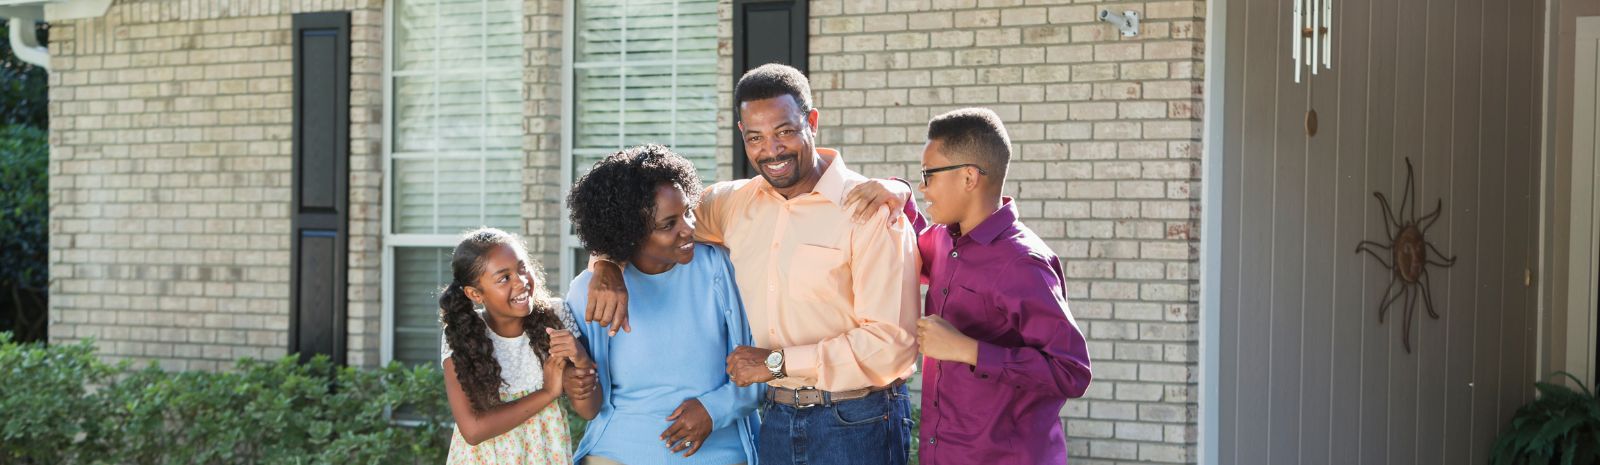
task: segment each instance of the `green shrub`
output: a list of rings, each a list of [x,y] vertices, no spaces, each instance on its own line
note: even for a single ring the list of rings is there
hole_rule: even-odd
[[[0,463],[211,464],[442,463],[449,445],[449,417],[440,370],[430,365],[411,368],[397,362],[373,371],[333,366],[324,356],[302,364],[295,355],[272,361],[240,360],[234,371],[225,373],[197,372],[168,373],[154,366],[132,371],[126,363],[113,366],[98,361],[89,342],[56,347],[12,342],[8,333],[0,333],[0,394]],[[389,413],[406,410],[410,425],[396,424]]]
[[[0,380],[0,408],[4,421],[0,425],[0,463],[70,463],[91,456],[75,447],[76,437],[87,432],[88,420],[102,415],[103,405],[97,400],[97,394],[88,392],[86,386],[106,383],[116,371],[93,356],[93,347],[86,343],[46,348],[12,343],[10,333],[0,332]]]

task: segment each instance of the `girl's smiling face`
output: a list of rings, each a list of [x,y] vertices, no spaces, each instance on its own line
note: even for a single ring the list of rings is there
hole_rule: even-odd
[[[474,282],[465,287],[466,294],[474,302],[483,306],[489,314],[499,319],[518,319],[528,316],[531,312],[531,298],[535,285],[532,272],[525,252],[509,244],[501,244],[481,257],[483,270]]]

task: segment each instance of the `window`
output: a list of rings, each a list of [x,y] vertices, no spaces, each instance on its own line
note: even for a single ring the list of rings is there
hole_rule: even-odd
[[[588,0],[568,3],[566,18],[567,69],[570,80],[563,118],[564,169],[563,192],[595,162],[623,148],[648,143],[659,143],[694,161],[704,182],[715,180],[717,125],[717,55],[718,1],[712,0]],[[587,255],[576,238],[569,220],[564,217],[564,228],[561,275],[558,281],[562,289],[587,261]]]
[[[389,61],[386,65],[385,140],[383,243],[384,360],[398,360],[414,364],[438,362],[441,329],[438,323],[437,293],[450,280],[449,253],[463,231],[486,226],[521,232],[522,100],[522,0],[399,0],[388,3]]]

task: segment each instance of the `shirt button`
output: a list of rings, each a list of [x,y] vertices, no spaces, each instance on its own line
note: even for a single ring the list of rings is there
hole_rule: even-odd
[[[929,440],[929,444],[931,445],[936,443],[936,438],[930,438]]]
[[[950,255],[951,258],[958,258],[959,254],[957,251],[952,251]]]
[[[948,288],[941,288],[940,292],[941,292],[942,295],[948,295]]]
[[[779,248],[779,244],[777,243],[773,243],[771,246],[771,248],[775,250]]]

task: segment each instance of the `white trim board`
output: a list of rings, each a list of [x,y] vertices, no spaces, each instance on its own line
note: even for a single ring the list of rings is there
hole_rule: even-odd
[[[1226,24],[1228,0],[1207,1],[1206,21],[1204,95],[1202,174],[1200,267],[1201,275],[1199,346],[1200,366],[1198,376],[1199,391],[1197,437],[1198,448],[1196,460],[1200,464],[1218,464],[1220,420],[1218,409],[1220,401],[1220,382],[1218,376],[1221,364],[1219,349],[1221,320],[1220,307],[1222,231],[1222,205],[1225,182],[1224,157],[1225,86],[1223,80],[1226,69]]]
[[[1588,384],[1595,376],[1596,322],[1596,307],[1600,300],[1600,290],[1595,283],[1600,280],[1600,259],[1595,258],[1600,251],[1600,191],[1596,187],[1600,182],[1600,124],[1600,17],[1577,17],[1573,90],[1574,95],[1572,155],[1569,186],[1571,192],[1567,281],[1566,369]]]

